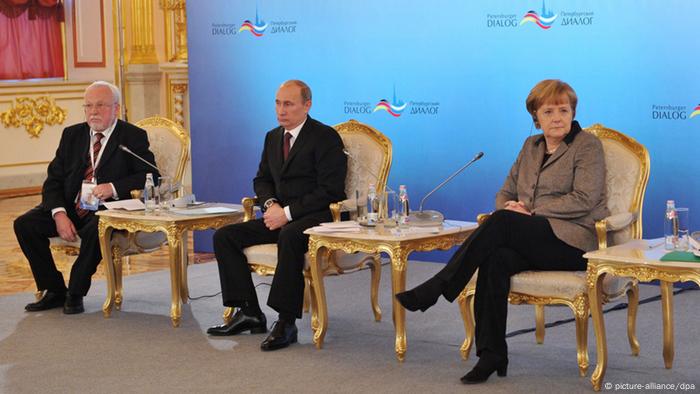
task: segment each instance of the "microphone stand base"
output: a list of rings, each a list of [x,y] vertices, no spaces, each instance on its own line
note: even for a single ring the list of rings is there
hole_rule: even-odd
[[[409,222],[411,226],[427,227],[441,226],[444,220],[444,215],[438,211],[430,210],[426,210],[424,211],[414,211],[409,214]]]

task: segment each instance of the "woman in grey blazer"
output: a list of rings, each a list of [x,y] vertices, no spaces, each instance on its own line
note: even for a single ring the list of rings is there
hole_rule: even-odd
[[[479,360],[473,369],[461,378],[463,384],[483,383],[495,370],[499,376],[506,376],[508,360],[505,336],[506,331],[507,299],[512,275],[527,270],[586,270],[586,261],[581,255],[596,248],[594,222],[608,215],[605,184],[605,161],[601,142],[593,135],[582,131],[575,117],[577,97],[570,85],[558,80],[544,80],[535,85],[526,99],[526,107],[538,129],[544,132],[530,137],[525,142],[502,187],[496,196],[496,211],[469,237],[441,271],[424,283],[413,289],[396,295],[401,305],[412,311],[424,311],[437,302],[440,295],[452,302],[461,292],[477,269],[479,269],[475,296],[476,346]]]

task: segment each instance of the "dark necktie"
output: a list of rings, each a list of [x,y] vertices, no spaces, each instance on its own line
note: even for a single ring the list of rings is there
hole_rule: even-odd
[[[102,146],[101,144],[101,140],[104,136],[103,134],[98,132],[99,133],[95,133],[95,142],[92,147],[92,157],[90,156],[90,152],[88,152],[88,166],[85,171],[83,179],[87,181],[92,182],[94,176],[93,159],[94,157],[95,164]],[[79,217],[82,218],[90,211],[80,208],[80,197],[76,205],[76,211]]]
[[[292,134],[288,132],[285,132],[284,139],[283,150],[284,160],[286,161],[288,157],[290,148],[290,144],[292,136]]]

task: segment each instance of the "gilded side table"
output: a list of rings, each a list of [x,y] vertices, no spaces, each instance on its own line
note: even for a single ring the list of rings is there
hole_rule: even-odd
[[[327,306],[318,250],[325,248],[332,250],[341,250],[347,253],[364,252],[370,254],[386,252],[391,261],[392,283],[392,295],[405,291],[408,254],[417,251],[445,250],[462,243],[477,227],[476,222],[446,221],[444,225],[436,229],[414,228],[400,231],[394,228],[367,228],[359,232],[320,232],[309,228],[305,233],[309,235],[309,259],[314,295],[312,299],[312,328],[314,332],[313,343],[321,349],[327,328]],[[392,296],[393,320],[395,327],[395,349],[397,360],[404,361],[406,351],[405,308]]]
[[[672,283],[683,281],[693,281],[700,284],[700,264],[689,262],[659,261],[666,251],[660,245],[653,248],[649,241],[641,240],[634,240],[627,243],[596,251],[587,253],[583,256],[588,259],[587,280],[591,310],[596,335],[597,355],[597,364],[591,379],[594,390],[599,391],[604,378],[607,365],[607,346],[604,321],[602,310],[602,284],[605,275],[609,274],[636,278],[641,281],[660,280],[661,288],[663,327],[663,355],[665,366],[668,370],[672,367],[674,352],[673,327],[673,302]]]
[[[119,306],[121,302],[121,294],[116,294],[116,269],[122,269],[115,265],[113,251],[110,247],[110,241],[114,230],[125,230],[130,233],[143,232],[163,232],[167,239],[169,250],[170,273],[171,279],[171,306],[170,315],[173,327],[178,327],[181,320],[181,303],[187,303],[189,295],[187,281],[187,255],[188,231],[214,229],[242,221],[244,214],[241,206],[236,204],[208,204],[207,207],[222,206],[235,209],[235,212],[199,215],[186,215],[163,211],[147,214],[143,211],[103,210],[96,213],[99,217],[98,232],[101,251],[105,265],[105,272],[107,283],[107,297],[103,305],[103,313],[106,318],[110,316],[115,303]]]

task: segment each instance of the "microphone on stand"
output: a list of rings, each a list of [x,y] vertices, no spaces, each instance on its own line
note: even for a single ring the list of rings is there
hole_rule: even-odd
[[[143,158],[129,149],[129,148],[122,144],[121,144],[117,147],[123,151],[133,156],[155,169],[161,174],[165,173],[162,171],[156,166]]]
[[[425,195],[420,202],[419,211],[410,213],[409,218],[411,225],[420,226],[440,226],[444,220],[444,215],[438,211],[432,210],[423,211],[423,206],[426,199],[450,181],[473,163],[485,156],[483,152],[478,152],[473,159],[472,159],[443,181],[432,190]]]
[[[151,167],[158,171],[158,172],[162,177],[165,173],[155,165],[129,149],[129,148],[122,144],[119,144],[119,149],[131,155],[145,163]],[[170,188],[170,192],[174,192],[179,190],[182,184],[183,183],[179,182],[175,184],[172,184]],[[181,195],[177,200],[184,199],[188,202],[194,202],[194,195],[190,195],[184,196]]]

